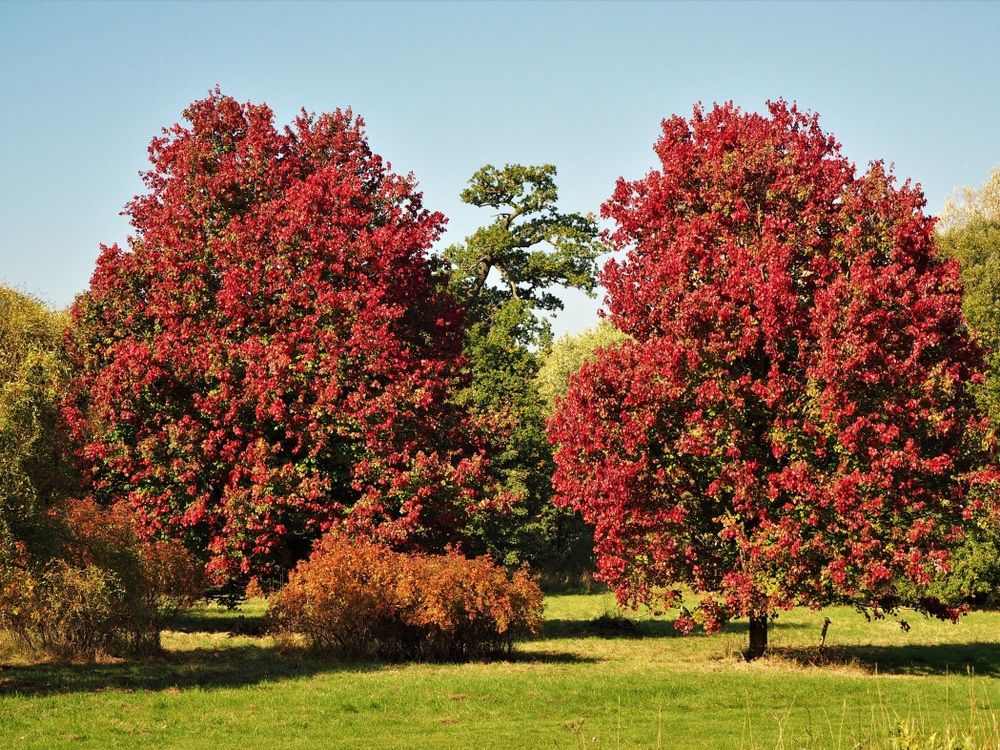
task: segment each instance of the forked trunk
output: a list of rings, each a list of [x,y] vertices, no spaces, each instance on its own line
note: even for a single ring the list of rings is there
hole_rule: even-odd
[[[767,649],[768,635],[768,619],[766,614],[752,614],[749,619],[749,648],[746,653],[746,659],[749,661],[759,658],[765,655]]]

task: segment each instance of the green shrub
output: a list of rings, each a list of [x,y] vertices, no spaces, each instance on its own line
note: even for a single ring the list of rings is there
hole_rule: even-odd
[[[73,566],[61,560],[52,560],[36,575],[29,575],[23,582],[17,606],[6,611],[3,615],[8,631],[28,649],[66,659],[92,659],[105,652],[110,637],[117,629],[121,616],[122,589],[113,573],[93,565],[82,567]]]
[[[45,653],[60,659],[89,660],[103,654],[139,655],[159,651],[160,633],[167,621],[181,609],[192,606],[204,590],[202,568],[179,543],[144,540],[137,532],[132,514],[125,507],[103,508],[90,501],[69,500],[49,516],[53,538],[61,539],[60,555],[49,558],[32,558],[25,544],[0,539],[0,626],[28,651]]]
[[[543,597],[535,581],[523,570],[510,574],[486,558],[468,559],[453,551],[443,555],[403,554],[376,543],[330,534],[319,541],[312,555],[291,573],[288,583],[269,602],[267,620],[269,629],[279,635],[302,634],[313,648],[348,658],[368,657],[392,660],[439,660],[456,661],[494,656],[511,651],[516,638],[539,632]]]

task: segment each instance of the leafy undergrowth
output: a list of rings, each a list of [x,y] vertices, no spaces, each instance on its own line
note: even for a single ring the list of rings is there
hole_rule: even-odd
[[[253,600],[234,613],[215,606],[199,608],[164,635],[165,656],[151,661],[86,664],[14,664],[0,654],[0,747],[22,748],[245,748],[405,747],[410,748],[832,748],[982,748],[999,746],[994,707],[1000,703],[1000,614],[974,612],[957,625],[913,618],[906,633],[893,620],[867,623],[850,609],[790,612],[771,625],[771,657],[754,663],[743,661],[747,623],[733,623],[718,636],[678,636],[669,621],[615,609],[612,596],[549,596],[544,635],[522,644],[509,660],[489,663],[396,665],[336,662],[282,649],[261,632],[265,604]],[[818,648],[823,617],[831,617],[825,649]]]

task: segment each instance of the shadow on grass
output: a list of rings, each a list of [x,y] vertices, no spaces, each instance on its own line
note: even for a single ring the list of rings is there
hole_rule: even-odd
[[[67,693],[113,691],[126,692],[233,688],[307,677],[325,673],[368,672],[397,669],[405,665],[389,662],[347,660],[302,649],[282,649],[263,639],[244,637],[243,642],[181,650],[168,650],[157,656],[146,659],[77,664],[58,662],[43,662],[27,665],[0,665],[0,696],[18,695],[31,697]],[[222,611],[208,617],[196,615],[181,618],[172,623],[171,630],[182,633],[215,634],[227,633],[233,636],[258,636],[263,630],[263,618]],[[496,662],[564,664],[594,662],[590,658],[573,653],[561,651],[526,652],[515,650],[497,657]]]
[[[379,664],[341,664],[330,660],[297,658],[283,655],[272,647],[247,645],[168,652],[153,659],[123,662],[84,664],[42,663],[25,666],[3,667],[0,671],[0,695],[20,694],[33,696],[77,692],[117,691],[130,692],[175,689],[238,687],[314,675],[323,672],[384,668]]]
[[[221,648],[166,652],[163,656],[143,661],[84,664],[43,663],[26,666],[0,666],[0,695],[42,696],[56,694],[111,691],[130,692],[243,687],[328,673],[349,672],[355,673],[397,669],[404,665],[394,663],[337,661],[330,657],[290,655],[270,646],[247,645]],[[516,650],[496,661],[523,664],[558,664],[591,663],[597,660],[567,652],[522,652]]]
[[[985,677],[1000,677],[1000,643],[988,642],[972,642],[957,644],[939,644],[933,645],[905,644],[894,646],[876,646],[872,645],[833,647],[822,649],[816,647],[798,648],[790,647],[773,649],[771,654],[797,662],[804,666],[853,666],[871,673],[909,675],[920,675],[973,674]]]
[[[543,639],[584,638],[629,639],[666,638],[671,639],[709,637],[700,626],[691,634],[685,635],[674,627],[675,619],[633,619],[626,616],[603,615],[591,620],[569,620],[553,619],[544,621]],[[748,621],[732,621],[723,626],[723,633],[749,634],[749,625]],[[802,625],[795,623],[786,623],[779,620],[769,623],[769,631],[800,629]]]
[[[246,615],[237,610],[215,609],[217,610],[197,611],[181,615],[170,622],[169,629],[185,633],[195,632],[208,633],[231,633],[235,635],[262,635],[265,627],[263,615]]]
[[[581,655],[577,653],[561,651],[538,651],[528,652],[516,651],[505,656],[501,661],[509,663],[526,664],[595,664],[601,662],[601,659]]]

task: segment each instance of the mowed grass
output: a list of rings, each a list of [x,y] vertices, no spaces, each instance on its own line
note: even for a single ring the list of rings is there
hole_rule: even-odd
[[[995,746],[1000,736],[995,717],[1000,711],[1000,614],[972,613],[957,625],[910,616],[908,633],[892,620],[870,622],[847,608],[784,613],[771,627],[771,658],[747,664],[742,658],[747,623],[735,622],[719,635],[677,636],[670,620],[631,613],[622,621],[609,594],[548,596],[546,630],[542,638],[524,643],[508,662],[461,664],[346,664],[280,651],[270,638],[258,636],[264,604],[255,600],[236,612],[205,606],[165,633],[166,656],[151,662],[66,665],[6,663],[0,671],[0,748],[497,748],[831,748],[886,747],[903,720],[926,741],[933,732],[957,738],[971,732],[978,747]],[[831,617],[826,650],[818,650],[823,617]]]

